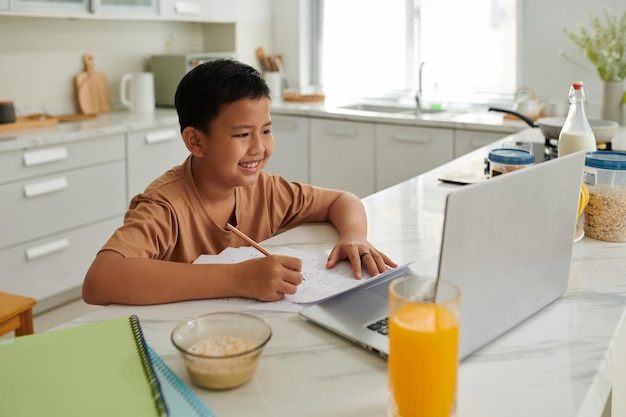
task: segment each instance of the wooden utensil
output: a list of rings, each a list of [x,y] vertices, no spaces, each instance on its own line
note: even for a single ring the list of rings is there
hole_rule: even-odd
[[[281,75],[283,85],[283,89],[287,89],[290,88],[287,76],[283,66],[282,59],[283,59],[281,54],[277,54],[274,59],[277,69]]]
[[[264,72],[268,71],[264,50],[262,47],[258,47],[255,51],[257,59],[258,59],[261,70]]]
[[[110,108],[110,98],[107,81],[105,74],[94,69],[93,55],[88,53],[83,56],[84,70],[75,77],[75,83],[79,108],[82,113],[87,115],[109,112]]]

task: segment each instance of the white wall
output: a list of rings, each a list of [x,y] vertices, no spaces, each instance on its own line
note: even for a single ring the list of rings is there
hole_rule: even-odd
[[[106,75],[113,106],[119,105],[119,88],[121,76],[128,72],[148,70],[149,59],[152,54],[173,53],[189,53],[223,51],[235,51],[239,59],[258,68],[255,52],[256,46],[263,46],[269,50],[273,50],[271,14],[272,10],[270,0],[237,0],[238,20],[236,24],[214,24],[185,22],[114,20],[47,18],[0,15],[0,101],[9,100],[14,102],[19,116],[43,112],[54,114],[77,112],[73,77],[83,71],[82,56],[88,52],[94,54],[94,68]]]
[[[567,98],[570,83],[574,80],[583,80],[587,85],[590,101],[589,112],[591,116],[599,117],[602,90],[602,83],[596,72],[586,59],[579,54],[575,46],[566,36],[563,28],[574,29],[581,23],[589,28],[589,13],[604,18],[604,8],[608,7],[612,12],[620,16],[626,11],[626,0],[519,0],[522,7],[522,25],[520,33],[520,74],[521,72],[520,85],[527,85],[534,89],[541,98]],[[577,58],[590,69],[588,71],[572,63],[561,56],[561,51],[566,51]]]
[[[300,53],[300,51],[308,51],[311,43],[311,24],[309,0],[273,0],[273,30],[273,42],[275,46],[274,53],[283,55],[287,75],[290,86],[303,89],[310,85],[311,76],[310,72],[311,68],[310,55],[306,53]]]
[[[202,51],[202,26],[178,23],[131,21],[79,20],[0,16],[0,100],[12,100],[22,115],[39,111],[30,107],[44,105],[43,111],[53,112],[60,103],[75,103],[73,78],[83,70],[82,55],[88,52],[94,54],[94,68],[106,75],[112,100],[118,101],[119,81],[123,73],[146,70],[150,55],[169,52],[178,53]]]

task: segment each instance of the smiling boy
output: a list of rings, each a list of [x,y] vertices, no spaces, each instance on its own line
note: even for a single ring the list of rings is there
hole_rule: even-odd
[[[327,267],[331,268],[344,258],[350,260],[355,278],[360,279],[363,266],[372,276],[397,265],[367,241],[367,222],[364,208],[360,200],[350,193],[291,182],[280,176],[264,172],[263,168],[274,151],[274,141],[271,126],[269,90],[257,70],[234,60],[217,60],[197,66],[180,81],[175,98],[183,140],[191,155],[182,164],[173,168],[151,183],[145,191],[132,199],[124,221],[98,253],[86,275],[83,286],[83,298],[89,304],[155,304],[187,300],[238,296],[266,301],[280,300],[285,294],[294,294],[302,280],[300,259],[288,256],[272,255],[236,264],[191,264],[201,253],[215,254],[227,247],[238,247],[247,244],[225,227],[229,222],[256,241],[268,239],[278,232],[308,222],[331,222],[339,233],[339,238],[328,258]]]

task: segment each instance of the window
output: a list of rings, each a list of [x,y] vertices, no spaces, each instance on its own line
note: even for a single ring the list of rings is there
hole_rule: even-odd
[[[422,102],[497,102],[501,99],[511,100],[516,90],[517,72],[516,60],[517,50],[516,0],[318,0],[316,4],[318,51],[319,56],[315,57],[317,80],[329,97],[372,98],[412,98],[417,90],[420,68],[422,66]]]

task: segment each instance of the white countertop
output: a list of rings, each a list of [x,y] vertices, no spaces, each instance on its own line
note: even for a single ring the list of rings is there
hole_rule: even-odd
[[[626,307],[626,244],[602,242],[585,237],[574,245],[569,289],[563,297],[461,363],[458,390],[458,415],[462,417],[599,417],[613,385],[616,394],[613,398],[613,407],[623,407],[613,416],[624,415],[626,328],[623,324]],[[253,380],[240,388],[222,392],[207,391],[194,387],[195,392],[219,416],[328,416],[341,417],[384,416],[386,407],[387,385],[386,363],[382,358],[304,320],[295,313],[255,310],[272,325],[273,335],[263,354]],[[436,178],[449,170],[480,163],[487,151],[483,148],[427,173],[363,199],[369,216],[370,240],[399,263],[432,259],[438,255],[445,195],[459,186],[439,183]],[[186,374],[182,360],[170,341],[170,334],[175,325],[188,318],[225,308],[207,300],[152,306],[109,306],[72,321],[65,326],[137,314],[148,342],[180,377],[192,386]],[[265,242],[266,247],[289,246],[311,251],[325,252],[331,248],[336,237],[334,229],[327,225],[307,225],[279,235]],[[527,129],[513,136],[517,140],[544,141],[538,129]]]
[[[328,101],[318,103],[278,102],[272,103],[271,111],[273,115],[304,116],[338,120],[453,129],[474,130],[484,132],[502,133],[503,137],[527,129],[528,125],[523,121],[504,119],[502,113],[489,111],[485,108],[477,109],[445,111],[440,113],[424,114],[418,115],[368,112],[341,108],[346,101]],[[179,129],[178,118],[175,110],[171,108],[158,108],[152,113],[131,113],[127,111],[113,111],[81,122],[61,123],[57,125],[26,130],[4,131],[0,132],[0,152],[23,150],[80,140],[86,140],[109,135],[150,129],[169,128]],[[626,150],[626,127],[621,127],[612,142],[619,144],[613,148]]]
[[[370,122],[401,125],[446,128],[455,128],[473,130],[498,132],[507,135],[529,127],[526,123],[520,120],[512,120],[504,119],[502,113],[488,111],[487,108],[458,108],[440,112],[416,114],[396,113],[383,113],[346,109],[341,107],[350,104],[354,104],[354,101],[336,100],[328,100],[318,103],[305,103],[280,101],[272,103],[272,113],[277,114],[299,116],[318,117],[330,119]]]
[[[79,122],[63,123],[46,127],[0,132],[0,152],[6,152],[53,145],[61,143],[99,138],[104,136],[149,129],[172,128],[179,130],[178,118],[174,109],[158,109],[154,112],[146,113],[131,113],[127,111],[116,111],[99,115],[97,117]]]
[[[112,111],[84,121],[68,123],[64,122],[51,126],[24,130],[4,131],[0,132],[0,152],[22,150],[78,140],[85,140],[103,136],[141,130],[170,127],[179,128],[177,113],[174,109],[157,108],[155,112],[145,113],[131,113],[127,111]],[[431,114],[419,116],[389,114],[344,110],[336,107],[342,103],[297,103],[280,102],[272,104],[271,112],[275,115],[289,115],[377,123],[387,123],[400,125],[448,128],[458,128],[497,132],[507,135],[528,127],[524,122],[503,120],[501,113],[483,111]]]

